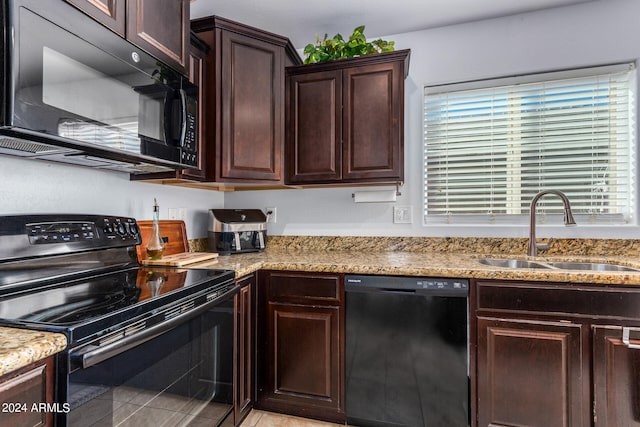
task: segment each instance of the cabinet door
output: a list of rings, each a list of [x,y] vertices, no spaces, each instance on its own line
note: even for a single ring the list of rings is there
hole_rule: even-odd
[[[294,75],[288,78],[289,102],[289,119],[287,148],[288,170],[288,183],[323,182],[339,181],[342,177],[342,151],[341,147],[342,137],[342,74],[340,70]]]
[[[569,426],[582,427],[590,424],[588,417],[589,403],[584,397],[584,382],[588,379],[587,361],[583,360],[582,347],[582,326],[577,324],[484,318],[478,318],[477,379],[477,418],[479,427],[494,426],[565,427]]]
[[[268,308],[269,320],[269,350],[267,354],[269,368],[268,379],[269,387],[268,398],[304,407],[309,406],[315,407],[340,408],[339,317],[339,309],[334,307],[318,307],[271,303]]]
[[[258,394],[255,408],[269,410],[341,423],[345,422],[344,407],[344,287],[341,275],[319,273],[280,272],[261,272],[261,282],[258,288],[258,361],[260,368],[258,375]]]
[[[346,68],[343,71],[343,180],[396,180],[401,181],[403,177],[403,139],[404,77],[402,62],[394,62]]]
[[[189,42],[190,27],[189,22],[189,0],[128,0],[127,5],[127,38],[133,43],[149,52],[185,74],[188,66]]]
[[[53,412],[49,410],[33,410],[33,405],[53,404],[53,359],[52,357],[24,368],[17,372],[8,374],[0,378],[0,403],[2,407],[2,414],[0,418],[0,425],[4,426],[19,427],[53,426]],[[60,411],[64,410],[61,404]]]
[[[623,341],[623,327],[594,326],[594,357],[593,361],[594,379],[594,419],[596,427],[613,426],[640,426],[640,328],[627,329],[628,339]]]
[[[221,31],[221,96],[221,178],[226,179],[268,180],[282,182],[282,162],[284,146],[283,130],[284,126],[284,48],[264,41],[230,31]]]
[[[125,37],[125,26],[126,22],[125,15],[125,0],[64,0],[73,5],[94,19],[107,27],[122,37]]]
[[[255,298],[255,274],[241,280],[238,284],[241,288],[240,292],[236,298],[236,332],[237,342],[236,363],[235,400],[234,407],[235,425],[239,425],[242,420],[246,417],[252,408],[255,397],[255,314],[254,310]]]

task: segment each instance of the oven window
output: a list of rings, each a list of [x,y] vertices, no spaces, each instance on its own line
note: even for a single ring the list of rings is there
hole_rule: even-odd
[[[69,377],[68,401],[72,410],[67,415],[67,425],[80,427],[95,426],[129,426],[188,425],[192,423],[199,425],[218,426],[231,415],[233,399],[233,299],[180,326],[133,349],[91,367],[74,372]]]

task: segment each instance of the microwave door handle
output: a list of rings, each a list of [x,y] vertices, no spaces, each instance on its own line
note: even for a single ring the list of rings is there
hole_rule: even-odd
[[[181,147],[185,140],[187,128],[187,94],[184,89],[180,89],[179,94],[180,92],[181,116],[181,125],[180,138],[179,140]]]
[[[239,232],[233,232],[234,236],[235,246],[237,251],[241,250],[241,245]]]

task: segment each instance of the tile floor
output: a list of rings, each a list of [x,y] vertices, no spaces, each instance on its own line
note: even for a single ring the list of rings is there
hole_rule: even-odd
[[[338,424],[313,420],[274,413],[256,410],[254,408],[241,425],[241,427],[337,427],[342,425]]]
[[[72,399],[78,402],[82,401],[82,396],[86,396],[85,403],[80,405],[70,414],[68,421],[69,425],[75,427],[98,427],[104,425],[126,427],[175,427],[180,426],[205,427],[217,424],[229,411],[230,405],[222,405],[169,393],[160,393],[130,386],[106,387],[85,385],[71,390]]]

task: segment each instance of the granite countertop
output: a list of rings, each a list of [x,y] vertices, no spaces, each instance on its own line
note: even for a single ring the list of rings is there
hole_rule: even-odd
[[[210,264],[210,268],[221,268],[235,270],[237,278],[254,272],[260,269],[339,273],[464,278],[562,282],[631,285],[640,285],[640,262],[634,257],[625,256],[605,257],[583,256],[546,256],[531,258],[524,255],[448,253],[395,252],[391,251],[376,252],[306,251],[267,250],[261,253],[238,254],[218,257],[217,263]],[[587,271],[554,269],[508,268],[483,265],[476,260],[481,257],[529,259],[540,261],[579,261],[617,264],[639,269],[639,272],[619,271]]]
[[[637,268],[638,272],[613,272],[494,267],[479,263],[476,258],[485,257],[526,259],[526,239],[491,239],[345,238],[323,237],[317,238],[281,236],[270,240],[269,247],[265,252],[219,256],[216,262],[189,266],[196,268],[218,268],[234,270],[238,278],[263,269],[291,271],[462,278],[563,282],[626,285],[640,285],[640,240],[567,240],[554,243],[556,250],[534,259],[540,261],[577,261],[611,263]],[[67,345],[65,336],[61,334],[0,327],[0,376],[63,350]],[[192,251],[203,251],[202,241],[196,243]],[[611,254],[611,256],[601,256],[597,254]]]
[[[8,373],[55,354],[64,349],[68,343],[64,334],[5,327],[0,327],[0,376]]]

